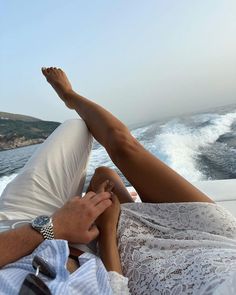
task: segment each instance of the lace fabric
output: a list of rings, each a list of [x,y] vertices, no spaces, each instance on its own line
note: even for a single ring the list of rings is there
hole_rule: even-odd
[[[130,293],[128,287],[128,279],[118,273],[114,271],[109,271],[108,274],[109,278],[109,282],[113,292],[113,295],[129,295]]]
[[[118,243],[124,276],[129,278],[129,288],[132,294],[213,294],[216,289],[231,277],[236,270],[236,220],[229,212],[219,205],[208,203],[171,203],[159,204],[137,203],[123,204],[118,227]]]

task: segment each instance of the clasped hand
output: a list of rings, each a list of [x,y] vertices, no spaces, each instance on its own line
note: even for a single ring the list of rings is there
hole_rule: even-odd
[[[111,191],[111,187],[109,184],[109,189],[105,191],[109,182],[104,182],[96,193],[90,191],[82,198],[78,196],[72,198],[61,208],[54,213],[53,218],[54,230],[55,238],[60,239],[64,239],[71,243],[82,243],[86,244],[95,239],[99,235],[99,231],[106,227],[109,223],[112,229],[116,226],[118,219],[120,208],[118,199]],[[110,220],[110,224],[108,221],[111,216],[113,222]],[[94,223],[97,219],[97,225]]]

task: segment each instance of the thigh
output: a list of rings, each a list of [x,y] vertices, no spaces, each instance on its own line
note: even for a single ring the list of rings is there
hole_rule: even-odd
[[[58,127],[38,149],[15,179],[6,187],[0,199],[0,219],[12,219],[31,218],[37,215],[44,214],[52,214],[56,209],[60,207],[71,197],[75,195],[81,195],[86,174],[86,167],[91,149],[92,145],[92,138],[83,120],[76,119],[67,121]]]
[[[149,152],[135,139],[131,136],[127,134],[127,138],[121,142],[117,138],[117,148],[113,149],[110,149],[109,153],[113,161],[136,190],[143,202],[159,203],[166,202],[213,202],[210,198],[200,191],[181,176]]]

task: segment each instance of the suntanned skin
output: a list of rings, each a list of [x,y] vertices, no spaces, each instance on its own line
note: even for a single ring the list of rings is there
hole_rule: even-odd
[[[207,202],[214,203],[211,199],[201,192],[170,168],[146,150],[130,133],[127,127],[110,113],[100,106],[73,91],[70,83],[65,74],[61,69],[53,68],[44,68],[42,71],[45,77],[68,107],[74,109],[84,120],[95,139],[104,146],[114,163],[126,177],[138,193],[143,202],[159,203],[164,202]],[[107,192],[100,193],[88,192],[85,199],[86,203],[81,203],[81,199],[76,197],[71,201],[68,202],[54,214],[55,234],[56,238],[67,240],[72,243],[88,243],[100,234],[97,226],[92,226],[97,218],[107,212],[106,208],[113,208],[115,203],[110,200],[111,194]],[[0,253],[5,253],[0,255],[0,267],[16,260],[32,252],[42,241],[41,235],[28,226],[23,227],[0,234]],[[107,227],[101,234],[105,239],[102,247],[108,251],[108,259],[103,256],[104,263],[110,270],[121,271],[117,255],[118,252],[110,253],[108,249],[109,242],[113,245],[115,241],[116,229]],[[112,224],[117,224],[117,215],[113,214],[108,214]],[[106,240],[108,230],[110,233],[110,241]],[[112,265],[113,257],[117,263]],[[124,191],[124,198],[129,198]],[[114,180],[115,183],[119,185],[119,181]],[[85,226],[81,228],[81,223]]]
[[[47,80],[52,86],[60,97],[68,107],[75,110],[85,122],[93,136],[99,143],[105,147],[112,160],[136,190],[143,202],[159,203],[166,202],[208,202],[213,203],[213,201],[173,170],[146,150],[130,133],[126,126],[109,112],[100,106],[88,99],[76,93],[73,89],[66,75],[61,69],[53,68],[43,68],[42,71]]]
[[[54,233],[55,239],[64,239],[71,243],[82,243],[86,244],[98,237],[99,231],[97,227],[94,223],[98,216],[102,214],[106,209],[112,205],[111,197],[111,193],[103,190],[99,193],[89,192],[82,198],[77,196],[69,200],[63,207],[59,209],[53,214]],[[30,225],[26,225],[15,229],[0,233],[0,268],[7,264],[15,261],[22,257],[31,253],[43,240],[42,235],[33,229],[32,229]],[[71,254],[80,255],[82,252],[74,250]]]
[[[112,196],[112,205],[106,209],[104,213],[100,215],[96,221],[96,224],[100,232],[98,239],[99,246],[100,256],[108,272],[109,271],[115,271],[122,275],[122,270],[117,243],[117,226],[119,218],[120,210],[120,203],[118,197],[113,193],[115,186],[115,184],[109,180],[106,180],[96,187],[97,192],[111,192]]]
[[[97,192],[99,188],[99,185],[105,181],[105,180],[109,180],[114,184],[112,192],[118,197],[120,204],[125,203],[134,202],[134,198],[136,194],[135,192],[128,192],[128,191],[125,186],[119,175],[113,170],[107,167],[101,166],[96,169],[94,174],[91,179],[87,191],[95,191]]]
[[[130,133],[127,127],[120,121],[110,113],[100,106],[73,91],[70,83],[65,74],[61,69],[53,68],[44,68],[42,71],[48,81],[68,107],[75,110],[85,122],[91,133],[98,142],[103,145],[114,163],[126,177],[136,190],[143,202],[151,202],[155,203],[168,202],[214,202],[182,177],[146,150]],[[117,272],[122,273],[116,238],[116,231],[114,227],[110,228],[105,227],[104,231],[100,228],[101,233],[99,241],[101,252],[101,257],[106,268]],[[108,171],[104,167],[96,172],[91,181],[89,188],[96,189],[96,186],[107,176],[114,181],[116,191],[122,202],[131,201],[119,177]],[[111,215],[106,224],[113,223],[115,213]],[[109,207],[99,218],[105,215],[112,207]]]

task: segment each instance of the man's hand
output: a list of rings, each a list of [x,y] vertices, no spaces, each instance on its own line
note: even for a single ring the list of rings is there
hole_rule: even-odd
[[[83,198],[79,197],[74,197],[66,203],[63,207],[56,211],[52,217],[53,218],[55,238],[60,239],[64,239],[71,243],[84,243],[86,244],[95,239],[99,234],[98,228],[94,223],[98,216],[102,214],[106,209],[112,205],[111,196],[111,192],[99,192],[101,193],[88,192]]]

